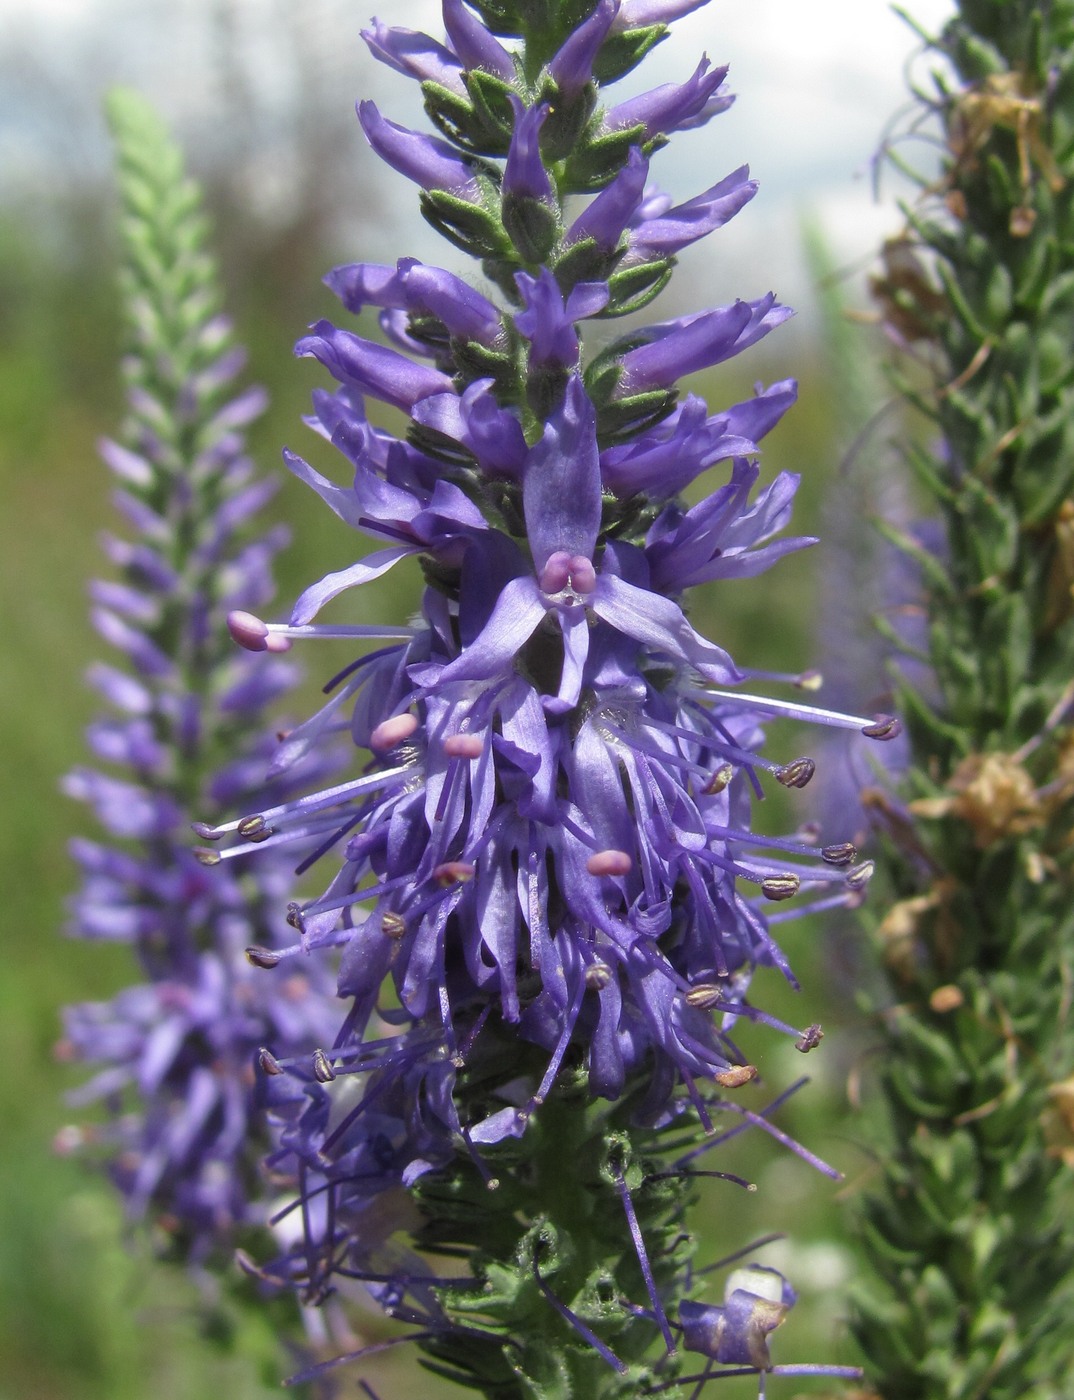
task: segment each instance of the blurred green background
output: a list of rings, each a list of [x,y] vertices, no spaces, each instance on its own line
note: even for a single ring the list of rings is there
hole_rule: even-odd
[[[0,986],[0,1096],[0,1400],[249,1400],[278,1392],[278,1364],[265,1326],[244,1326],[230,1351],[204,1338],[193,1286],[174,1271],[153,1263],[143,1242],[128,1239],[107,1187],[51,1148],[78,1072],[53,1060],[61,1004],[107,996],[131,975],[124,950],[65,939],[63,903],[76,878],[65,843],[91,819],[57,792],[61,775],[84,756],[82,729],[95,708],[81,674],[101,648],[87,622],[86,579],[102,569],[98,533],[116,525],[94,441],[116,427],[121,407],[115,365],[119,334],[111,187],[97,175],[32,195],[0,220],[0,461],[4,537],[0,555],[8,631],[0,699],[7,796],[0,825],[0,866],[6,873],[5,955]],[[804,473],[795,531],[823,535],[830,544],[794,557],[760,580],[710,587],[694,606],[694,623],[747,665],[790,670],[814,664],[824,652],[861,674],[856,703],[866,707],[881,688],[853,580],[869,548],[864,520],[880,495],[876,472],[890,460],[878,438],[839,466],[877,401],[868,335],[841,323],[830,298],[811,296],[797,320],[744,358],[694,385],[714,407],[747,395],[754,381],[798,376],[802,400],[765,447],[765,479],[782,467]],[[792,1234],[760,1257],[788,1271],[804,1296],[775,1345],[780,1360],[853,1360],[840,1324],[844,1287],[853,1270],[846,1229],[847,1202],[870,1167],[845,1095],[866,1043],[852,992],[861,935],[832,921],[785,925],[782,942],[803,983],[795,995],[767,974],[754,1000],[800,1024],[820,1019],[829,1036],[808,1062],[771,1033],[747,1037],[772,1095],[807,1070],[814,1081],[781,1112],[779,1123],[847,1174],[839,1189],[758,1134],[745,1134],[709,1164],[757,1180],[757,1194],[710,1182],[698,1220],[711,1259],[773,1229]],[[308,153],[333,193],[270,219],[244,199],[236,171],[192,157],[193,170],[207,182],[233,317],[251,356],[250,376],[270,389],[273,407],[253,432],[253,451],[265,471],[277,471],[283,443],[305,451],[310,436],[299,423],[317,372],[289,351],[306,323],[334,309],[319,275],[335,262],[369,256],[362,244],[362,217],[376,234],[377,176],[364,164],[361,186],[335,187],[354,171],[322,145]],[[274,507],[295,535],[279,569],[281,608],[313,577],[344,564],[365,547],[303,488],[287,478]],[[444,1390],[401,1355],[364,1371],[385,1399]],[[366,617],[400,618],[417,594],[417,571],[367,589],[358,604]],[[769,801],[760,824],[775,831],[813,816],[818,799],[812,790]],[[783,760],[816,749],[816,733],[776,724],[769,751]],[[343,247],[333,212],[339,197],[351,201],[350,243]],[[787,1380],[770,1385],[775,1400],[827,1389]],[[676,292],[677,306],[689,305],[695,273],[685,272]],[[729,1382],[719,1392],[729,1400],[755,1392],[749,1383]],[[337,658],[306,657],[309,667],[328,674]],[[345,1379],[341,1394],[356,1394],[357,1375]]]

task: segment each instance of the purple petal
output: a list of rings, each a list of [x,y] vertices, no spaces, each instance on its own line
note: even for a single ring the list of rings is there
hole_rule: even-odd
[[[569,245],[591,237],[603,251],[610,252],[616,248],[623,233],[638,209],[642,199],[649,167],[649,163],[639,148],[631,146],[626,164],[609,184],[589,204],[570,227],[565,241]]]
[[[544,618],[547,606],[533,578],[517,578],[510,581],[501,592],[486,626],[459,657],[443,669],[440,678],[441,684],[464,680],[488,680],[503,674]]]
[[[294,605],[291,617],[291,626],[305,626],[328,601],[347,589],[370,581],[384,574],[402,559],[421,552],[421,544],[375,551],[346,569],[328,574],[305,590]]]
[[[556,552],[592,559],[600,524],[602,500],[595,412],[578,375],[571,375],[562,406],[550,417],[540,441],[531,449],[526,463],[523,485],[524,515],[536,570],[539,575],[550,555]]]
[[[430,367],[415,363],[400,353],[335,327],[329,321],[319,321],[312,329],[313,333],[299,340],[295,348],[296,356],[314,356],[339,380],[355,385],[362,390],[407,412],[423,397],[452,390],[452,381],[448,376]]]
[[[446,142],[405,128],[381,116],[375,104],[370,101],[362,101],[358,106],[359,119],[368,141],[379,156],[390,166],[428,190],[444,190],[458,195],[476,194],[476,181],[472,165]]]
[[[687,621],[680,607],[671,600],[630,584],[605,572],[599,578],[590,602],[593,612],[617,630],[657,651],[675,657],[696,667],[704,676],[721,684],[733,683],[742,677],[727,653],[695,632]]]
[[[570,34],[548,65],[548,71],[564,95],[571,97],[579,93],[592,76],[593,63],[615,19],[619,7],[615,0],[600,0],[592,14]]]
[[[451,43],[466,69],[483,69],[509,83],[514,81],[516,75],[514,62],[510,54],[495,38],[484,24],[468,10],[461,0],[443,0],[442,10],[444,25]]]
[[[374,18],[370,28],[361,31],[361,35],[374,57],[400,73],[419,80],[436,82],[461,95],[466,91],[462,76],[463,66],[452,52],[426,34],[408,29],[391,27]]]

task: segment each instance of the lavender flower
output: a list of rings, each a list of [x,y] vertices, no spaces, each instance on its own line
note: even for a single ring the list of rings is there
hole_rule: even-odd
[[[427,579],[418,617],[338,672],[326,707],[286,736],[269,770],[277,782],[344,726],[364,756],[342,782],[202,828],[219,866],[298,845],[304,866],[332,862],[323,893],[289,910],[298,938],[264,960],[278,970],[323,949],[340,949],[338,989],[349,1009],[330,1047],[262,1060],[271,1077],[293,1077],[307,1097],[279,1146],[302,1180],[300,1240],[261,1274],[315,1298],[362,1280],[394,1314],[412,1320],[437,1363],[486,1393],[551,1393],[550,1358],[589,1344],[579,1394],[655,1383],[631,1308],[607,1305],[644,1289],[667,1352],[674,1351],[667,1297],[683,1300],[690,1276],[678,1245],[690,1171],[667,1147],[689,1111],[705,1130],[738,1107],[722,1095],[755,1077],[732,1033],[740,1018],[768,1023],[811,1050],[820,1030],[787,1026],[749,1000],[753,970],[771,965],[795,983],[766,911],[806,892],[805,909],[858,903],[871,872],[849,843],[754,835],[750,807],[764,776],[790,789],[810,781],[811,759],[762,757],[764,719],[778,714],[890,738],[892,718],[838,714],[737,689],[760,678],[808,688],[815,678],[751,673],[691,626],[683,597],[696,582],[751,576],[810,539],[781,539],[798,479],[786,473],[757,492],[759,442],[795,398],[791,380],[714,415],[693,396],[678,404],[680,377],[745,351],[791,314],[769,294],[634,331],[586,361],[584,323],[643,306],[665,281],[680,247],[722,226],[755,192],[742,169],[671,212],[645,185],[648,154],[669,134],[725,111],[724,73],[703,61],[689,81],[604,109],[595,73],[628,71],[682,6],[560,5],[538,34],[510,0],[466,7],[445,0],[446,45],[377,24],[368,34],[375,55],[419,80],[443,141],[403,130],[360,103],[365,134],[384,159],[419,184],[425,217],[483,263],[490,294],[405,258],[395,268],[349,265],[328,279],[349,309],[378,306],[391,348],[322,320],[295,348],[326,367],[340,387],[315,395],[313,425],[347,460],[347,485],[336,485],[291,453],[287,462],[341,518],[381,547],[305,590],[286,625],[236,610],[231,633],[247,649],[269,652],[295,639],[371,636],[375,629],[316,621],[325,605],[414,556]],[[771,1369],[763,1338],[787,1308],[732,1291],[722,1313],[678,1314],[713,1362]],[[406,1191],[421,1210],[413,1238],[450,1245],[470,1261],[471,1276],[452,1284],[390,1260],[377,1212],[394,1221]],[[592,1210],[592,1239],[561,1229],[555,1200],[565,1184],[539,1165],[557,1137],[584,1143],[583,1189],[612,1207]],[[366,396],[408,416],[401,436],[369,423]],[[712,467],[718,482],[690,509],[677,494]],[[596,194],[568,228],[562,214],[567,194]]]
[[[308,959],[277,982],[265,981],[243,956],[245,947],[265,941],[273,913],[290,894],[290,870],[278,859],[241,863],[221,873],[208,871],[189,848],[190,807],[212,816],[263,801],[265,707],[292,687],[295,669],[276,656],[260,666],[230,649],[223,619],[229,610],[261,606],[272,596],[271,563],[282,533],[250,534],[249,521],[272,493],[246,457],[242,429],[264,406],[261,391],[231,389],[243,358],[219,314],[194,191],[172,200],[179,156],[150,112],[133,95],[118,93],[108,111],[119,144],[129,260],[124,287],[131,342],[125,364],[129,413],[121,443],[104,443],[101,454],[121,484],[115,501],[137,534],[135,539],[108,538],[105,548],[121,579],[93,584],[94,624],[106,641],[124,655],[124,666],[97,664],[89,677],[110,708],[87,732],[91,751],[105,769],[81,768],[67,777],[65,791],[92,807],[107,839],[73,843],[84,881],[72,905],[72,933],[131,944],[146,979],[106,1002],[68,1008],[64,1053],[100,1068],[73,1101],[104,1100],[107,1121],[62,1135],[64,1146],[83,1141],[104,1158],[133,1218],[151,1212],[193,1260],[203,1260],[239,1226],[265,1222],[265,1189],[257,1180],[258,1159],[268,1142],[253,1066],[260,1045],[302,1046],[327,1034],[329,969]],[[149,245],[155,262],[133,255]]]

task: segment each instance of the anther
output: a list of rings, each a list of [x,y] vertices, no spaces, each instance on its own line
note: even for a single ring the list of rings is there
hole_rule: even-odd
[[[314,1074],[318,1081],[322,1083],[332,1082],[336,1076],[327,1056],[323,1049],[317,1048],[313,1053],[312,1057]]]
[[[283,1068],[273,1054],[267,1048],[263,1047],[259,1051],[258,1058],[261,1069],[270,1076],[278,1076],[284,1073]]]
[[[257,814],[246,817],[239,821],[236,829],[239,836],[247,840],[253,840],[264,839],[270,832],[264,816]]]
[[[790,898],[798,893],[800,886],[800,881],[798,876],[792,873],[768,876],[762,880],[760,888],[764,898],[774,901],[782,901]]]
[[[818,670],[812,669],[800,673],[795,682],[796,688],[810,692],[819,690],[823,684],[823,674]]]
[[[195,848],[193,852],[195,859],[202,865],[206,867],[213,867],[220,864],[223,858],[219,852],[211,849],[201,848]]]
[[[393,911],[387,911],[381,917],[381,930],[389,939],[396,940],[402,937],[406,930],[406,922],[402,915]]]
[[[197,836],[206,841],[218,841],[222,839],[223,833],[219,832],[215,827],[207,823],[199,822],[191,823],[191,828]]]
[[[714,984],[697,984],[686,993],[684,999],[689,1006],[700,1009],[709,1009],[718,1003],[722,995],[720,987]]]
[[[714,1074],[715,1082],[726,1088],[736,1088],[750,1082],[758,1076],[758,1068],[753,1065],[731,1066],[728,1070]]]
[[[288,902],[286,916],[286,921],[288,925],[294,928],[301,933],[304,932],[305,926],[304,917],[302,913],[301,906],[296,902]]]
[[[443,741],[443,751],[450,758],[477,759],[484,750],[484,742],[479,736],[471,734],[458,734],[449,736]]]
[[[825,846],[821,851],[822,858],[826,863],[837,866],[848,865],[857,859],[857,850],[853,844],[846,842]]]
[[[803,1053],[807,1053],[817,1047],[823,1037],[823,1031],[820,1023],[814,1023],[808,1027],[798,1038],[795,1043],[795,1048]]]
[[[627,852],[615,849],[607,849],[597,852],[589,857],[586,863],[587,872],[596,877],[617,877],[627,875],[633,867],[633,860]]]
[[[233,640],[240,646],[250,651],[261,652],[269,649],[269,629],[265,622],[249,612],[237,610],[229,613],[227,619],[227,626]]]
[[[872,723],[864,727],[861,732],[868,738],[883,741],[891,740],[899,736],[902,731],[901,721],[895,716],[882,714],[874,716]]]
[[[869,860],[848,871],[846,878],[846,885],[852,890],[856,891],[863,890],[873,876],[875,869],[875,861]]]
[[[567,586],[570,576],[571,557],[564,551],[555,551],[547,559],[538,578],[539,587],[545,594],[555,594],[560,592]]]
[[[606,964],[602,962],[596,962],[589,965],[585,971],[584,978],[587,989],[591,991],[600,991],[609,985],[612,979],[612,969]]]
[[[378,724],[370,734],[369,748],[377,752],[387,752],[411,737],[420,725],[417,718],[408,712],[392,717]]]
[[[774,774],[778,782],[785,787],[800,789],[805,787],[812,779],[816,770],[816,765],[814,760],[808,757],[800,757],[776,769]]]
[[[254,966],[265,969],[271,969],[277,966],[282,959],[282,954],[257,945],[250,945],[245,950],[245,955],[248,961]]]
[[[734,771],[730,763],[725,763],[718,768],[714,772],[703,790],[705,795],[715,795],[724,790],[732,779]]]
[[[472,863],[460,861],[450,861],[437,866],[432,873],[432,878],[445,889],[457,884],[465,883],[474,877],[475,867]]]

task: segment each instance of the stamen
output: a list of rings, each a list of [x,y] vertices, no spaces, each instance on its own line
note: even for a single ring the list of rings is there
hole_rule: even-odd
[[[272,1053],[266,1048],[262,1047],[259,1051],[258,1059],[261,1069],[270,1076],[282,1075],[285,1071],[280,1063]]]
[[[856,729],[867,737],[879,740],[894,739],[901,731],[901,722],[892,715],[876,715],[870,718],[820,708],[791,701],[783,701],[760,695],[742,694],[718,688],[706,688],[696,693],[709,697],[715,697],[736,709],[749,710],[841,728]]]
[[[322,1083],[330,1083],[337,1077],[326,1054],[323,1049],[317,1048],[312,1055],[314,1074],[318,1081]]]

